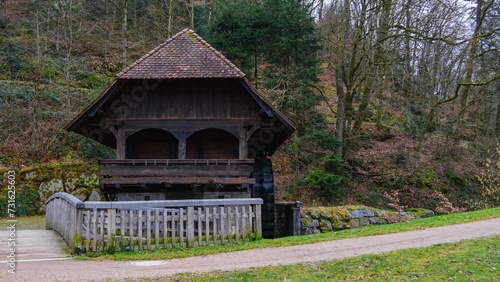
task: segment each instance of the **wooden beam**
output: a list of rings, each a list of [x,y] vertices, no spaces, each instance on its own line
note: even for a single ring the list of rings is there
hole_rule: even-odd
[[[156,166],[157,165],[163,164],[172,165],[196,164],[201,165],[241,165],[246,164],[251,165],[255,164],[253,159],[246,159],[242,160],[234,159],[188,159],[184,160],[176,159],[104,159],[99,161],[100,165],[137,165],[145,165],[147,164],[153,166],[156,162]]]
[[[113,185],[116,183],[123,185],[131,185],[154,184],[160,184],[164,183],[175,184],[193,184],[197,185],[202,184],[229,184],[242,185],[242,183],[255,184],[255,179],[251,178],[241,177],[228,178],[206,177],[132,177],[130,178],[109,178],[101,180],[101,184],[106,185]]]
[[[137,177],[135,176],[144,177],[150,176],[153,177],[157,176],[172,177],[185,177],[189,176],[200,177],[208,176],[217,177],[249,177],[253,170],[253,166],[225,166],[221,167],[217,166],[203,166],[188,165],[184,166],[118,166],[102,167],[99,173],[103,176],[109,175],[110,176]]]

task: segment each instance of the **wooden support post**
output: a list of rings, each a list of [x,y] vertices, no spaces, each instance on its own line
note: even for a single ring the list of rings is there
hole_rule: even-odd
[[[248,147],[246,133],[247,133],[245,128],[243,126],[240,131],[239,142],[239,159],[247,159],[248,157]]]
[[[175,216],[175,210],[173,207],[171,210],[171,230],[172,248],[175,248],[176,242],[176,234],[175,229],[176,231]]]
[[[97,252],[97,245],[98,235],[97,231],[98,217],[97,208],[94,208],[92,212],[92,234],[93,238],[92,243],[92,250],[93,252]]]
[[[178,159],[186,159],[186,141],[188,133],[184,132],[181,132],[177,135],[179,136],[178,155]]]
[[[213,234],[212,235],[213,241],[213,245],[217,245],[217,212],[217,208],[215,207],[213,207],[213,213],[212,217],[213,219],[212,230]]]
[[[92,211],[91,210],[87,210],[86,215],[86,227],[87,225],[86,233],[85,250],[86,252],[90,252],[90,247],[91,235],[90,237],[91,223],[92,223],[90,219],[91,219],[91,215]]]
[[[250,205],[248,206],[249,210],[248,212],[249,216],[249,241],[251,241],[255,239],[255,235],[253,223],[254,216],[254,212],[253,205]]]
[[[146,227],[147,231],[146,229],[147,236],[146,240],[147,246],[147,250],[151,250],[151,215],[151,211],[152,210],[148,209],[146,211],[146,222],[147,220]]]
[[[129,243],[130,251],[134,251],[134,231],[135,215],[133,210],[129,210]]]
[[[116,209],[108,209],[108,219],[107,217],[108,225],[108,230],[107,235],[108,237],[107,248],[109,252],[110,248],[112,252],[116,251],[116,235]]]
[[[187,224],[187,247],[189,248],[194,247],[194,207],[192,206],[188,206],[187,209],[187,216],[186,220]]]
[[[99,217],[100,225],[100,233],[99,240],[100,238],[99,246],[100,252],[103,252],[104,250],[105,242],[104,238],[105,232],[105,212],[106,211],[102,210],[100,212],[100,219]]]
[[[125,228],[126,215],[124,210],[121,210],[120,213],[120,240],[119,247],[120,251],[124,251],[125,243]]]
[[[138,231],[138,248],[139,250],[143,250],[143,244],[142,240],[143,230],[142,231],[143,219],[142,210],[139,209],[138,212]]]
[[[242,206],[242,215],[241,213],[242,219],[242,242],[246,242],[246,241],[248,234],[247,228],[248,226],[246,207],[244,206]]]
[[[165,249],[167,248],[168,228],[167,209],[163,209],[163,248]]]
[[[160,218],[159,213],[159,209],[155,209],[155,214],[154,218],[155,226],[155,248],[157,248],[157,250],[160,246],[159,242],[160,238],[159,227],[159,222]]]
[[[206,207],[204,208],[205,212],[205,246],[208,246],[209,244],[209,235],[210,231],[209,227],[210,223],[209,216],[209,207]]]
[[[126,157],[126,144],[125,133],[124,128],[120,126],[120,127],[117,128],[117,135],[116,142],[117,140],[116,149],[116,159],[125,159]]]
[[[224,245],[225,243],[225,233],[224,226],[225,218],[224,207],[220,207],[220,235],[221,245]]]
[[[255,218],[254,225],[256,229],[256,238],[254,239],[258,240],[262,239],[262,222],[261,209],[261,205],[254,205],[255,211]]]
[[[76,253],[83,248],[83,209],[79,208],[74,208],[75,212],[76,212],[75,217],[75,228],[73,253]]]
[[[201,207],[198,207],[197,210],[197,220],[198,238],[198,247],[201,247],[202,245],[202,211]]]
[[[184,246],[184,210],[183,208],[179,208],[179,231],[180,243],[180,247],[183,248]]]
[[[240,215],[239,208],[237,205],[235,208],[235,242],[238,242],[240,238]]]

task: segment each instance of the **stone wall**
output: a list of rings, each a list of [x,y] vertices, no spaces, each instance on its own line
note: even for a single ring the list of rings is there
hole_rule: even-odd
[[[19,204],[33,205],[33,214],[44,213],[46,200],[52,195],[58,192],[65,192],[70,194],[82,201],[98,201],[102,198],[99,192],[99,180],[96,167],[90,167],[86,164],[82,163],[54,163],[52,164],[46,164],[18,169],[14,169],[16,172],[16,188],[18,192],[30,190],[38,192],[38,201],[34,203],[32,199],[30,203],[21,203]],[[9,169],[1,170],[0,174],[5,175]]]
[[[304,208],[301,213],[301,230],[303,235],[322,233],[345,229],[355,228],[364,226],[408,221],[413,219],[433,216],[435,212],[424,209],[410,209],[404,212],[393,212],[381,210],[364,206],[345,206],[341,207],[324,207]]]

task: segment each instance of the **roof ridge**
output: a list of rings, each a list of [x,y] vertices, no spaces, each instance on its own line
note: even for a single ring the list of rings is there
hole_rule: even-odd
[[[187,32],[191,31],[193,31],[188,28],[185,28],[185,29],[179,32],[173,36],[169,38],[164,42],[159,45],[155,48],[147,53],[130,65],[115,76],[117,78],[118,78],[124,75],[130,70],[137,65],[146,59],[171,42],[176,38]]]
[[[208,71],[211,78],[223,77],[243,78],[246,77],[245,73],[225,57],[222,53],[218,51],[193,30],[189,28],[185,28],[156,47],[127,67],[115,76],[116,79],[155,78],[167,77],[174,78],[203,78]],[[183,64],[183,58],[180,59],[180,64],[171,65],[180,58],[170,57],[176,52],[173,52],[175,48],[180,48],[179,53],[184,55],[189,61],[188,65]],[[193,50],[201,54],[205,54],[206,58],[198,57],[195,61],[196,55],[190,54]],[[152,77],[149,69],[152,65],[154,69],[159,69],[159,75],[153,71]],[[194,66],[194,70],[189,74],[185,67],[189,65]],[[205,66],[201,69],[196,68],[195,64],[199,66],[205,60]],[[167,61],[161,62],[164,58],[170,58],[171,63]],[[207,59],[214,65],[206,65]],[[170,43],[172,47],[172,53],[169,50]],[[164,69],[160,69],[162,64]],[[204,73],[200,72],[204,69]],[[216,69],[219,68],[219,73]],[[211,66],[218,66],[214,68]]]
[[[243,72],[220,52],[218,51],[194,31],[188,28],[184,29],[188,31],[188,37],[190,33],[194,35],[202,44],[202,45],[206,45],[210,51],[223,60],[223,62],[239,74],[244,77],[247,76]]]

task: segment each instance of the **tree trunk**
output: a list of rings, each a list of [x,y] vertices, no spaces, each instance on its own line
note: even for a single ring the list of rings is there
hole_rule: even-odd
[[[123,15],[123,23],[122,28],[123,44],[122,49],[123,47],[123,67],[126,67],[127,65],[127,54],[128,42],[127,33],[128,35],[127,28],[127,20],[128,22],[127,15],[127,8],[128,0],[125,0],[124,2]]]
[[[466,73],[464,78],[464,82],[468,83],[472,82],[472,78],[474,71],[474,60],[476,53],[476,51],[479,45],[479,36],[481,29],[481,22],[482,8],[483,0],[477,0],[476,13],[476,20],[475,24],[476,24],[473,36],[471,39],[469,52],[468,53],[468,57],[466,65]],[[470,89],[470,85],[466,84],[462,89],[462,94],[460,102],[459,120],[463,119],[465,111],[468,106],[468,98]]]
[[[322,18],[323,14],[324,0],[320,0],[320,5],[319,9],[318,18],[320,21]]]
[[[193,31],[194,29],[194,0],[191,0],[191,6],[190,21],[190,27]]]
[[[173,0],[170,0],[169,10],[168,15],[168,37],[169,39],[172,35],[172,27],[171,29],[172,16]]]

